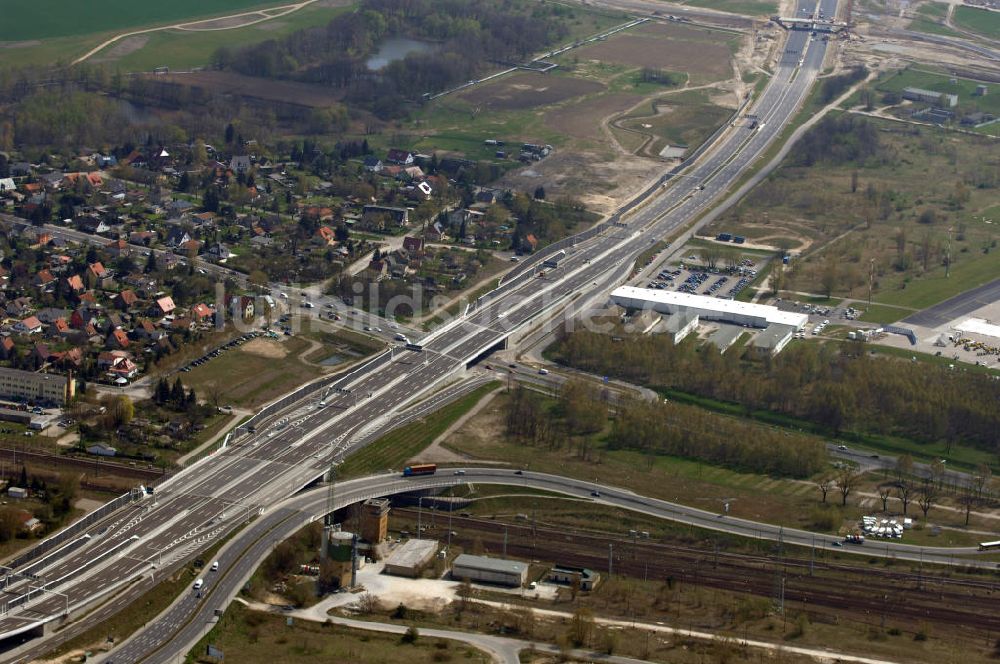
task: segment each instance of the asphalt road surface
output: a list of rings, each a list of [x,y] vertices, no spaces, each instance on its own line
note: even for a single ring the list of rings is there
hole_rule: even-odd
[[[372,361],[332,382],[322,404],[315,395],[306,395],[269,423],[233,440],[226,450],[205,458],[157,486],[155,496],[139,500],[87,531],[90,538],[8,574],[0,600],[0,636],[14,636],[119,591],[156,568],[169,567],[196,554],[241,525],[246,518],[265,511],[265,519],[274,519],[272,507],[325,473],[332,459],[341,460],[387,423],[403,408],[445,380],[463,373],[465,366],[521,328],[580,294],[610,286],[649,245],[695,218],[728,189],[761,157],[806,97],[825,58],[826,43],[801,31],[791,32],[771,82],[750,110],[758,124],[743,123],[733,128],[681,178],[672,178],[661,192],[624,218],[625,223],[575,243],[554,270],[525,270],[479,300],[471,312],[421,338],[422,351],[394,347]],[[800,4],[800,8],[835,14],[836,0]],[[767,533],[766,526],[757,523],[743,529]]]
[[[911,315],[902,321],[904,323],[933,328],[945,325],[984,306],[1000,301],[1000,278],[976,288],[962,293],[929,308]]]

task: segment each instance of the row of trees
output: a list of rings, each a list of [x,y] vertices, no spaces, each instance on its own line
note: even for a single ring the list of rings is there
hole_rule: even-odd
[[[994,452],[1000,451],[1000,383],[988,375],[955,371],[945,368],[870,356],[863,347],[808,344],[789,347],[780,356],[747,362],[735,353],[722,354],[709,350],[700,351],[693,342],[675,346],[668,337],[619,334],[613,336],[583,329],[564,335],[558,347],[559,359],[571,366],[640,383],[669,388],[722,401],[740,403],[748,413],[768,411],[811,421],[837,435],[844,431],[905,436],[921,443],[945,442],[948,448],[960,440]]]
[[[820,441],[800,435],[792,435],[734,418],[723,417],[691,407],[667,402],[640,400],[625,400],[617,402],[607,441],[608,448],[633,450],[649,455],[668,455],[700,460],[744,471],[783,476],[805,477],[818,472],[826,462],[826,449]],[[505,427],[508,435],[530,443],[559,447],[568,439],[599,433],[608,425],[608,394],[591,384],[580,381],[569,381],[563,387],[555,404],[547,404],[520,386],[511,393],[505,416]],[[589,446],[580,441],[579,448],[584,457]]]

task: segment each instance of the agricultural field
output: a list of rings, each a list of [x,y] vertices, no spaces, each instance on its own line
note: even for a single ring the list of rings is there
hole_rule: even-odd
[[[1000,147],[991,139],[934,128],[914,128],[892,121],[869,120],[879,143],[878,153],[862,161],[818,162],[812,167],[797,163],[794,152],[775,173],[757,187],[740,204],[704,230],[707,235],[725,230],[746,236],[750,242],[786,246],[803,257],[793,262],[785,288],[792,291],[860,298],[867,297],[868,269],[874,262],[875,278],[874,302],[897,307],[872,311],[874,319],[900,318],[1000,276],[1000,260],[997,255],[998,227],[992,215],[997,210],[995,189]],[[950,244],[950,277],[946,266]]]
[[[206,10],[206,5],[185,0],[177,3],[150,5],[114,0],[99,0],[98,4],[107,5],[109,12],[92,11],[93,2],[85,5],[59,3],[59,10],[49,8],[56,2],[22,3],[18,5],[18,17],[0,25],[0,66],[36,65],[70,60],[118,33],[176,23],[200,21],[210,17],[280,6],[288,3],[256,0],[221,0]],[[93,62],[114,65],[126,71],[147,71],[160,66],[183,69],[207,65],[220,45],[236,47],[282,37],[300,29],[322,24],[351,7],[350,0],[319,0],[287,15],[240,27],[244,23],[264,18],[268,12],[229,21],[214,21],[200,24],[197,29],[170,29],[126,37],[93,56]],[[37,12],[47,12],[44,21],[32,18]],[[119,6],[130,8],[123,12]]]
[[[1000,13],[992,11],[959,5],[955,7],[953,18],[954,24],[964,29],[984,36],[991,39],[1000,39]]]

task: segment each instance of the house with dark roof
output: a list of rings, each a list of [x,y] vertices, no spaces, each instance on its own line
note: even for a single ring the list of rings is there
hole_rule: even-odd
[[[386,159],[389,163],[396,164],[402,166],[411,166],[414,162],[414,154],[409,151],[393,148],[388,151]]]

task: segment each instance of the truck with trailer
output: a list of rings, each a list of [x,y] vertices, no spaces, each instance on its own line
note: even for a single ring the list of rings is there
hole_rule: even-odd
[[[566,254],[565,250],[560,250],[543,261],[542,265],[547,268],[554,269],[558,267],[560,261],[565,258]]]
[[[403,473],[403,477],[409,477],[427,475],[431,475],[435,473],[437,469],[437,465],[432,463],[428,463],[424,464],[415,464],[404,468]]]

